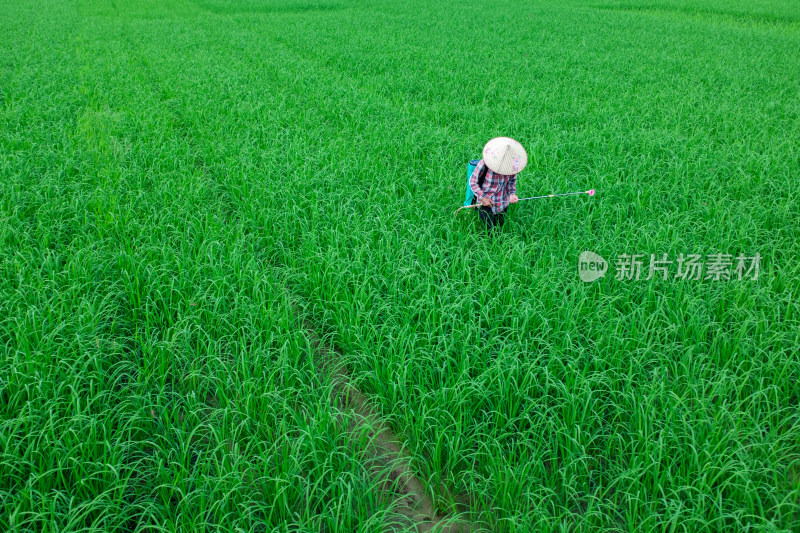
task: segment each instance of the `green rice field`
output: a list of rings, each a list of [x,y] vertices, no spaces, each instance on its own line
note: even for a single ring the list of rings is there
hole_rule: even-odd
[[[344,532],[454,531],[529,532],[798,532],[800,524],[800,5],[797,0],[466,0],[455,2],[428,0],[0,0],[0,532]],[[596,189],[596,194],[512,204],[502,233],[487,238],[473,211],[462,210],[467,164],[497,135],[519,140],[530,159],[517,181],[520,197]],[[405,459],[439,516],[426,524],[403,515],[403,493],[388,467],[370,467],[377,432],[363,426],[356,411],[332,400],[339,386],[323,359],[339,364],[402,446]],[[609,263],[604,278],[582,282],[578,256],[594,251]],[[697,278],[679,274],[690,254],[701,259]],[[619,269],[634,254],[641,259],[641,273]],[[653,258],[669,260],[668,269],[652,272]]]

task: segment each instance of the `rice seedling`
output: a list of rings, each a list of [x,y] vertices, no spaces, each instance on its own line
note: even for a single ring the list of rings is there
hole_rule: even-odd
[[[0,445],[0,529],[12,531],[412,531],[390,461],[375,461],[376,435],[388,430],[403,445],[403,474],[418,481],[437,518],[489,531],[792,531],[800,528],[800,378],[798,143],[800,139],[800,9],[791,1],[726,2],[574,0],[564,3],[492,1],[449,4],[424,0],[393,2],[230,0],[9,3],[0,6]],[[507,134],[524,143],[530,161],[518,184],[520,197],[596,188],[597,196],[515,204],[499,239],[485,239],[471,211],[452,216],[463,200],[464,167],[490,137]],[[649,255],[702,254],[760,255],[759,279],[686,279],[647,274]],[[580,280],[577,259],[587,249],[609,260],[631,253],[645,257],[641,279]],[[375,415],[375,432],[338,395],[340,383],[319,361],[320,343],[327,345]]]

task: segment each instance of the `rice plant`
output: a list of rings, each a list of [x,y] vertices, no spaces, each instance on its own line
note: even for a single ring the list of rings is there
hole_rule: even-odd
[[[322,341],[405,448],[408,463],[441,517],[487,531],[794,531],[800,529],[800,199],[797,190],[800,161],[800,8],[792,1],[650,0],[482,1],[217,0],[26,2],[0,4],[0,397],[0,529],[11,531],[415,531],[403,516],[403,496],[387,465],[377,475],[369,453],[377,437],[348,406],[335,402],[337,382],[319,361]],[[466,163],[495,135],[510,135],[524,144],[530,159],[517,188],[526,196],[595,188],[597,196],[519,203],[498,237],[486,239],[471,212],[452,215],[463,199]],[[759,279],[662,279],[579,279],[578,256],[587,249],[603,256],[760,255]]]

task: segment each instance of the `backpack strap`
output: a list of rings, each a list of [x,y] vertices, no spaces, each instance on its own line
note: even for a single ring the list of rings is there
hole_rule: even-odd
[[[484,161],[484,168],[480,171],[478,176],[477,183],[479,190],[483,186],[487,172],[488,168]],[[474,195],[471,200],[471,204],[475,204],[477,199]]]
[[[488,168],[484,161],[484,168],[480,171],[477,182],[478,187],[480,188],[483,186],[487,172]]]

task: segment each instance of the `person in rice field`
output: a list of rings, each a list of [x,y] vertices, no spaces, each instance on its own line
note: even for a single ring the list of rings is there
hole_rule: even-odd
[[[483,148],[483,159],[478,161],[469,179],[469,186],[474,196],[473,203],[479,204],[478,214],[488,233],[492,234],[503,226],[508,205],[516,203],[519,199],[516,193],[517,176],[527,164],[527,153],[519,142],[507,137],[500,137],[490,140]]]

